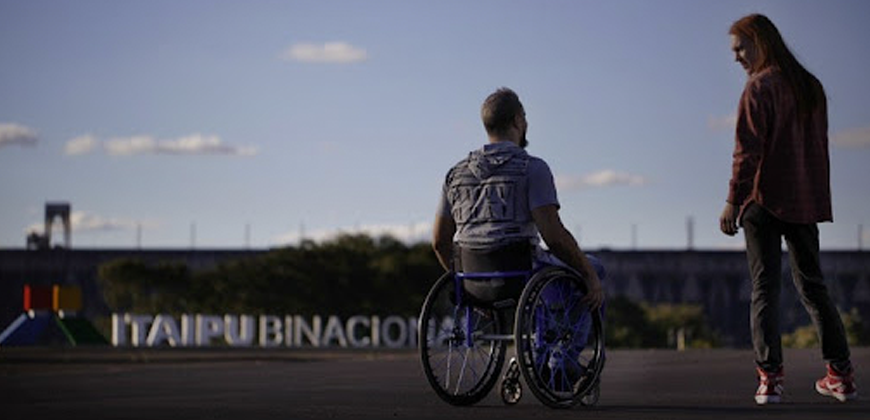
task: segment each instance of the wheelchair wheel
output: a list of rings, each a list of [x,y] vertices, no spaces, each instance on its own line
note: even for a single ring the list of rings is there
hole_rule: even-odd
[[[597,402],[597,385],[604,362],[604,335],[600,311],[592,311],[580,301],[584,295],[585,286],[580,278],[564,269],[556,267],[547,267],[531,278],[519,300],[515,324],[515,337],[521,373],[532,392],[542,403],[555,408],[568,408],[582,402],[591,403]]]
[[[498,314],[495,310],[456,304],[456,289],[453,273],[447,273],[438,280],[429,292],[420,315],[418,333],[418,341],[423,370],[430,384],[440,398],[453,405],[471,405],[486,397],[497,381],[505,359],[506,341],[496,339],[496,335],[502,334]]]

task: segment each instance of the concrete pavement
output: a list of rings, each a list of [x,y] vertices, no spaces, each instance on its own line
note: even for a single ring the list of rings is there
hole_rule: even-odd
[[[756,418],[821,419],[870,419],[870,358],[870,348],[853,348],[853,360],[858,372],[859,401],[843,404],[816,394],[812,384],[824,371],[818,350],[786,350],[786,403],[777,406],[757,407],[753,399],[756,385],[750,350],[694,350],[683,352],[667,350],[611,350],[603,373],[601,398],[597,407],[555,411],[540,404],[526,388],[522,401],[516,406],[504,406],[495,390],[476,407],[454,408],[437,398],[424,377],[415,351],[378,352],[277,350],[154,350],[1,348],[0,353],[0,418],[7,419],[201,419],[433,419],[456,418],[479,419],[577,418],[612,419],[752,419]]]

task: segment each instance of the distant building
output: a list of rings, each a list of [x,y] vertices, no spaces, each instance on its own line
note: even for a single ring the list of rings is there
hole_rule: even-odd
[[[64,228],[64,248],[71,249],[72,241],[71,210],[71,204],[64,202],[50,202],[45,204],[45,220],[44,229],[42,234],[34,231],[29,232],[26,238],[26,246],[28,250],[44,250],[51,248],[51,241],[52,227],[55,219],[60,217]]]

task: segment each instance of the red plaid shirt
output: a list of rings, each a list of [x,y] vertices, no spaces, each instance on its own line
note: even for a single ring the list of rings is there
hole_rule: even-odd
[[[824,94],[819,94],[820,102],[809,119],[799,120],[795,96],[777,68],[768,68],[750,76],[739,103],[732,171],[727,202],[740,206],[742,212],[749,203],[755,202],[771,212],[782,221],[803,224],[832,221],[827,125],[827,112]],[[819,84],[819,91],[824,92]]]

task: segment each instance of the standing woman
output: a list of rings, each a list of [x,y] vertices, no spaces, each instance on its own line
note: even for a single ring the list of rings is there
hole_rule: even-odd
[[[739,103],[732,171],[727,202],[720,218],[720,229],[727,235],[736,235],[739,226],[743,226],[752,287],[750,318],[753,344],[755,350],[759,385],[755,398],[758,404],[780,403],[784,378],[779,318],[779,302],[781,286],[781,239],[785,238],[794,282],[803,303],[818,330],[823,358],[827,361],[827,375],[814,384],[818,393],[844,401],[857,397],[848,344],[841,318],[829,295],[820,266],[818,222],[832,222],[826,98],[822,84],[796,60],[774,25],[765,15],[751,14],[737,21],[730,27],[731,44],[735,59],[747,71],[748,79]]]

